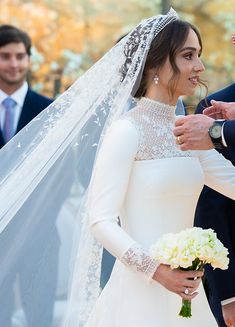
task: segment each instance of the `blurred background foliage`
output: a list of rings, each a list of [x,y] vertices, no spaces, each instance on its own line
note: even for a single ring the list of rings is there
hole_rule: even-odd
[[[31,58],[32,66],[31,73],[29,78],[33,88],[50,96],[55,96],[71,85],[74,80],[83,73],[96,61],[116,42],[119,37],[128,32],[142,19],[168,10],[170,6],[174,7],[182,19],[186,19],[196,25],[201,32],[204,46],[202,58],[207,69],[203,77],[208,81],[209,93],[235,81],[235,50],[232,46],[231,37],[235,32],[235,0],[186,0],[128,0],[38,0],[32,1],[18,0],[0,0],[0,24],[12,24],[27,31],[31,37],[34,45]],[[187,102],[197,103],[198,98],[191,98]]]

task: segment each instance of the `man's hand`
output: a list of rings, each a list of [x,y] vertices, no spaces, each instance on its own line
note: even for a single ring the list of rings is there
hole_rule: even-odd
[[[222,306],[223,317],[227,326],[232,327],[230,326],[235,326],[235,301],[228,304]]]
[[[180,145],[181,150],[204,150],[211,149],[214,147],[212,142],[208,133],[209,127],[213,125],[214,119],[205,115],[198,114],[196,115],[190,115],[182,117],[177,120],[175,124],[175,129],[174,127],[173,132],[176,137],[176,143]]]
[[[235,120],[235,102],[226,102],[211,100],[211,106],[203,110],[203,114],[208,116],[214,119],[220,119],[231,120]]]

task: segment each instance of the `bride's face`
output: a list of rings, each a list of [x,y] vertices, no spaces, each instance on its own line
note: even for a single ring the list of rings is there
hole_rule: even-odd
[[[196,33],[191,29],[190,29],[188,37],[185,43],[176,56],[176,64],[179,69],[180,73],[176,91],[182,95],[193,95],[196,87],[198,85],[201,73],[205,70],[205,68],[200,58],[201,52],[201,48]]]
[[[191,28],[185,43],[176,55],[175,59],[175,63],[179,69],[179,73],[176,83],[173,96],[174,100],[177,100],[179,96],[184,95],[193,95],[195,90],[199,83],[200,74],[205,70],[204,66],[200,58],[201,48],[196,34]],[[158,75],[159,81],[162,85],[167,91],[169,88],[169,82],[173,75],[173,71],[170,63],[168,59],[160,71]]]

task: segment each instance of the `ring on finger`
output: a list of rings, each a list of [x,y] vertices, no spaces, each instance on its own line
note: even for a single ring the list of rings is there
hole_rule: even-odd
[[[189,289],[187,288],[185,288],[184,293],[186,295],[190,294],[189,293]]]
[[[176,141],[177,139],[177,144],[181,145],[182,143],[180,139],[180,136],[177,136]]]

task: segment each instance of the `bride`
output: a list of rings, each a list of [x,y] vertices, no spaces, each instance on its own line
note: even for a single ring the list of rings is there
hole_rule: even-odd
[[[137,327],[172,326],[217,326],[211,313],[203,289],[199,285],[202,272],[173,270],[168,266],[159,264],[150,257],[147,249],[164,233],[177,232],[192,225],[195,207],[204,183],[234,199],[234,185],[228,183],[229,179],[234,181],[234,169],[215,152],[181,152],[175,141],[172,131],[175,119],[175,108],[177,100],[181,95],[192,95],[196,87],[200,82],[200,74],[205,70],[200,58],[202,50],[201,38],[196,28],[188,23],[176,19],[170,22],[153,38],[139,84],[134,86],[133,95],[137,100],[137,106],[125,114],[110,127],[106,134],[95,165],[89,201],[89,212],[91,231],[100,243],[117,258],[110,280],[100,296],[85,327],[133,326]],[[180,297],[192,300],[193,317],[187,320],[177,316],[180,304]],[[122,68],[122,74],[124,79],[131,54],[135,51],[132,37],[139,38],[135,30],[126,45],[126,61]],[[116,217],[120,217],[120,228]]]
[[[172,8],[167,15],[154,16],[142,22],[113,48],[66,92],[14,138],[0,152],[1,167],[0,200],[0,238],[1,250],[0,291],[4,290],[5,281],[13,269],[29,267],[35,250],[41,252],[37,271],[30,272],[25,282],[28,286],[28,294],[22,294],[15,280],[15,311],[24,314],[24,307],[30,312],[21,326],[31,326],[29,317],[37,314],[33,299],[54,302],[54,314],[52,326],[83,327],[142,327],[197,326],[201,324],[208,327],[216,326],[200,283],[203,272],[172,270],[167,265],[160,265],[148,255],[148,247],[165,233],[176,232],[191,226],[195,208],[202,186],[206,184],[229,197],[235,199],[235,176],[233,166],[213,150],[206,152],[182,152],[176,143],[172,131],[175,119],[175,105],[180,95],[192,95],[200,80],[200,74],[205,70],[200,58],[202,47],[200,35],[195,27],[178,19],[177,15]],[[60,278],[61,268],[66,271],[66,281],[63,292],[57,290],[56,299],[48,299],[46,294],[41,293],[37,281],[49,274],[53,244],[59,241],[49,237],[55,227],[61,230],[61,243],[63,248],[63,229],[69,222],[72,227],[70,231],[73,245],[64,262],[57,269]],[[117,258],[110,280],[100,295],[99,281],[102,252],[101,244]],[[177,316],[181,303],[181,298],[192,299],[193,318],[185,319]],[[134,98],[135,106],[126,113],[131,94]],[[38,316],[39,326],[45,326],[45,317]],[[1,308],[0,321],[4,321],[6,308]],[[11,321],[19,317],[15,313]]]

